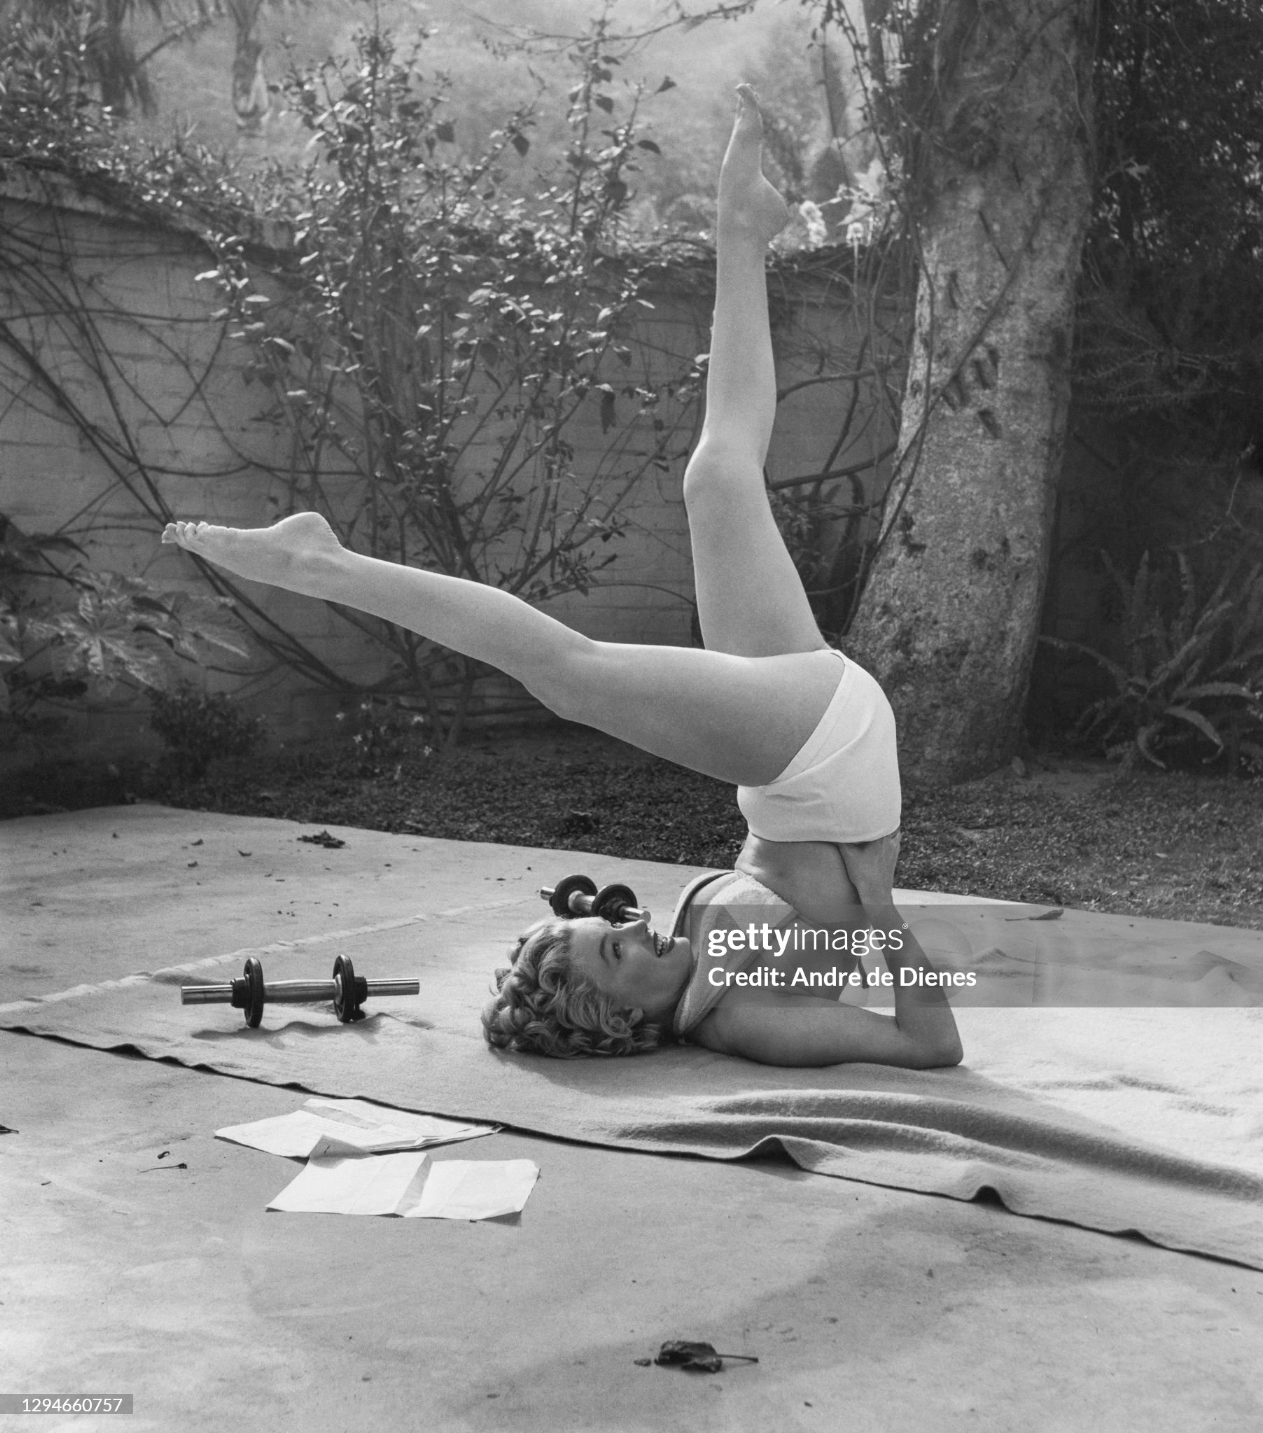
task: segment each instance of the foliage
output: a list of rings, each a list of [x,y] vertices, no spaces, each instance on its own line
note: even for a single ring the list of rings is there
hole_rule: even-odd
[[[111,356],[118,338],[104,336],[100,320],[133,324],[139,344],[170,354],[190,395],[219,427],[224,443],[269,486],[278,513],[309,507],[327,512],[343,539],[366,551],[501,585],[531,601],[589,588],[613,560],[635,486],[683,455],[701,373],[691,357],[652,381],[624,340],[663,250],[633,251],[623,230],[636,164],[658,148],[637,133],[640,90],[615,83],[618,56],[606,52],[600,25],[573,50],[578,71],[568,106],[569,149],[559,173],[538,164],[515,198],[507,181],[531,151],[532,106],[520,106],[479,154],[458,159],[443,80],[423,84],[414,55],[397,61],[392,37],[374,29],[359,37],[356,59],[291,74],[286,92],[313,138],[307,165],[246,177],[187,139],[148,148],[124,139],[65,54],[55,55],[41,88],[0,97],[15,155],[72,175],[91,192],[212,239],[227,295],[218,320],[253,353],[249,375],[274,396],[271,419],[292,441],[294,463],[270,470],[241,446],[240,425],[205,402],[214,346],[182,359],[159,322],[117,307],[81,282],[71,254],[16,225],[1,236],[13,313],[0,319],[5,388],[23,405],[35,400],[64,421],[158,527],[170,519],[163,478],[211,476],[153,456],[127,415],[153,402]],[[368,691],[421,691],[438,738],[457,739],[477,673],[466,663],[397,629],[344,612],[394,664]],[[223,572],[205,568],[211,588],[232,600],[263,650],[319,684],[345,692],[352,684]],[[57,325],[57,341],[97,387],[88,398],[64,384],[23,324],[35,318]],[[83,101],[78,111],[59,106],[54,91],[62,81]]]
[[[1211,523],[1246,462],[1259,466],[1258,375],[1263,359],[1263,137],[1263,94],[1255,59],[1263,45],[1263,10],[1255,0],[1100,0],[1092,90],[1082,109],[1094,126],[1095,188],[1079,283],[1072,373],[1079,414],[1094,407],[1125,428],[1126,459],[1119,489],[1125,511],[1110,518],[1145,533],[1129,554],[1170,540],[1163,528],[1179,524],[1188,540],[1186,509],[1201,509],[1197,534]],[[902,225],[916,218],[929,197],[928,177],[944,154],[980,160],[997,140],[986,122],[994,97],[982,91],[953,106],[941,76],[970,25],[987,25],[986,11],[960,0],[863,0],[863,26],[844,0],[804,0],[822,31],[830,27],[850,44],[863,94],[865,118]]]
[[[292,435],[296,463],[277,511],[321,510],[345,544],[375,555],[497,585],[534,603],[591,586],[616,556],[610,545],[626,528],[626,501],[645,475],[668,469],[700,375],[691,361],[664,383],[637,372],[626,338],[651,273],[650,260],[626,244],[622,224],[638,159],[658,146],[638,136],[639,87],[618,96],[600,22],[573,52],[578,74],[569,99],[570,144],[561,174],[543,174],[532,200],[502,195],[506,166],[530,152],[531,108],[520,106],[475,158],[455,156],[444,83],[424,84],[414,54],[400,58],[393,37],[377,28],[358,35],[355,57],[289,75],[284,93],[312,137],[312,160],[299,171],[273,169],[263,208],[293,226],[293,253],[266,271],[240,232],[219,236],[220,265],[202,276],[220,285],[233,335],[252,346],[254,377],[274,394],[271,421]],[[394,659],[387,689],[424,692],[436,730],[458,735],[478,668],[409,632],[350,616]],[[610,437],[595,471],[577,460],[576,431],[589,413]],[[455,708],[444,708],[439,693],[456,687]]]
[[[1242,366],[1257,362],[1263,287],[1256,262],[1263,233],[1263,91],[1258,82],[1256,57],[1263,42],[1263,12],[1254,0],[1101,0],[1092,103],[1097,179],[1085,264],[1077,374],[1081,388],[1112,407],[1155,406],[1227,387],[1244,399]],[[912,213],[926,200],[928,177],[944,151],[978,162],[997,141],[987,125],[993,97],[985,92],[947,106],[942,76],[972,22],[973,7],[950,0],[865,0],[862,33],[842,0],[803,0],[849,42],[858,62],[869,122],[888,174]]]
[[[341,711],[336,714],[340,732],[351,743],[359,775],[378,776],[386,766],[398,767],[404,760],[416,756],[429,757],[434,750],[425,740],[429,723],[425,716],[395,699],[367,699],[360,702],[349,712]]]
[[[174,691],[150,689],[150,727],[161,736],[168,748],[174,774],[185,780],[195,781],[203,778],[212,758],[248,756],[258,745],[266,734],[263,718],[245,716],[228,694],[205,692],[181,681]]]
[[[36,74],[55,80],[62,109],[70,98],[77,106],[99,105],[118,116],[136,108],[148,115],[157,107],[149,72],[150,63],[166,47],[197,35],[223,18],[231,19],[237,33],[239,66],[243,49],[250,54],[251,73],[259,47],[251,45],[252,31],[265,4],[276,9],[302,6],[311,0],[0,0],[0,51],[5,58],[6,89]],[[159,27],[159,37],[143,51],[136,50],[132,22],[145,15]]]
[[[1104,0],[1096,76],[1096,113],[1099,177],[1083,283],[1077,365],[1081,394],[1113,410],[1155,412],[1179,404],[1183,421],[1209,417],[1205,407],[1243,419],[1254,437],[1257,372],[1263,353],[1263,284],[1257,259],[1263,236],[1263,88],[1258,81],[1257,56],[1263,43],[1263,12],[1254,0]]]
[[[148,146],[131,143],[119,121],[127,105],[103,100],[111,87],[100,77],[100,48],[92,39],[94,26],[111,16],[120,27],[124,18],[98,0],[61,0],[45,11],[40,0],[0,7],[0,157],[15,160],[30,168],[73,176],[93,193],[105,193],[125,207],[150,211],[150,217],[186,221],[188,205],[243,209],[248,197],[232,184],[232,165],[180,133],[168,144]],[[143,71],[133,80],[124,75],[116,81],[137,99],[148,92],[140,88]],[[133,53],[120,35],[124,53]],[[111,41],[109,53],[120,53]]]
[[[817,481],[799,488],[768,490],[773,515],[806,592],[814,616],[823,636],[832,644],[841,644],[849,615],[858,596],[858,575],[863,556],[861,520],[870,512],[858,483],[852,482],[853,502],[841,503],[837,486]]]
[[[221,5],[221,0],[0,0],[0,46],[5,51],[6,90],[14,80],[33,73],[56,81],[65,100],[72,89],[76,105],[94,101],[119,114],[135,104],[147,112],[153,108],[154,96],[145,67],[161,49],[210,25]],[[127,29],[130,21],[143,10],[162,26],[162,37],[144,53],[138,53]]]
[[[30,23],[27,15],[8,9],[0,13],[0,114],[4,122],[4,153],[28,156],[37,163],[51,150],[63,148],[81,149],[87,133],[94,132],[100,123],[100,103],[93,88],[87,31],[90,23],[90,0],[72,0],[64,17],[49,12],[37,23]]]
[[[214,650],[245,656],[247,651],[225,620],[225,600],[182,592],[165,592],[142,579],[90,568],[80,561],[65,569],[59,560],[83,552],[66,536],[26,534],[0,514],[0,727],[37,736],[52,733],[63,723],[45,707],[114,695],[119,690],[160,691],[168,684],[172,658],[199,663]]]
[[[1193,566],[1185,551],[1176,551],[1179,599],[1168,591],[1173,584],[1151,570],[1148,552],[1129,582],[1105,553],[1101,554],[1122,601],[1122,662],[1081,644],[1047,637],[1040,639],[1058,649],[1078,651],[1092,658],[1109,676],[1115,689],[1086,708],[1075,734],[1096,740],[1110,756],[1133,759],[1137,753],[1160,767],[1166,765],[1157,752],[1186,746],[1189,740],[1211,743],[1210,762],[1226,752],[1234,769],[1244,756],[1246,763],[1263,770],[1263,562],[1242,557],[1226,571],[1208,599],[1199,600]]]

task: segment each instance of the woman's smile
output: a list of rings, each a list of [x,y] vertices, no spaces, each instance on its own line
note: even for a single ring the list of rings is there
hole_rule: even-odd
[[[615,926],[596,916],[571,922],[571,965],[621,1008],[640,1008],[648,1019],[660,1019],[673,1010],[692,972],[692,951],[687,938],[666,936],[652,930],[643,919]]]

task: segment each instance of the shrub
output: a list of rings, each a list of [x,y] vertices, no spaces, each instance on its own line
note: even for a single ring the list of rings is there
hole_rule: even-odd
[[[55,709],[85,700],[166,688],[173,659],[201,664],[211,649],[246,657],[246,649],[226,620],[226,599],[161,589],[141,578],[92,569],[80,561],[63,568],[60,560],[83,551],[66,535],[26,534],[0,513],[0,733],[11,738],[18,733],[38,738],[56,733],[65,722]]]
[[[170,762],[177,776],[191,781],[203,778],[211,760],[216,758],[248,755],[257,747],[265,733],[264,719],[245,715],[228,695],[221,693],[205,693],[181,682],[174,691],[152,690],[149,695],[151,708],[150,725],[168,746]]]
[[[666,382],[638,363],[627,341],[661,250],[640,253],[629,241],[626,217],[634,171],[659,146],[639,136],[641,87],[618,85],[602,22],[572,47],[577,82],[570,96],[566,163],[525,183],[520,168],[530,149],[531,106],[515,108],[477,154],[463,155],[442,77],[429,82],[384,29],[372,28],[356,37],[356,55],[291,74],[283,87],[291,110],[312,136],[308,164],[270,173],[255,205],[291,227],[293,249],[270,257],[251,247],[244,233],[219,233],[216,266],[199,277],[219,286],[232,335],[250,349],[250,376],[274,397],[268,419],[290,435],[295,462],[277,512],[320,510],[344,542],[365,553],[495,585],[533,603],[596,585],[615,557],[637,484],[668,471],[686,443],[701,374],[692,358],[679,360]],[[436,736],[456,741],[481,667],[406,630],[366,619],[348,618],[390,654],[394,694],[421,694]],[[589,413],[599,425],[606,446],[595,464],[582,448]]]
[[[397,770],[403,760],[414,755],[429,756],[433,749],[425,740],[429,723],[427,717],[393,699],[364,699],[350,712],[338,711],[336,719],[351,743],[358,773],[367,776],[380,775],[384,765],[394,764]]]
[[[1206,763],[1226,754],[1234,770],[1245,764],[1263,768],[1263,563],[1243,555],[1230,565],[1207,600],[1199,600],[1192,563],[1184,551],[1174,552],[1178,583],[1154,574],[1146,551],[1132,580],[1125,579],[1106,553],[1101,555],[1123,602],[1123,661],[1117,661],[1084,644],[1048,637],[1039,639],[1052,647],[1085,653],[1109,675],[1115,689],[1089,706],[1079,719],[1073,735],[1098,743],[1110,757],[1133,761],[1138,754],[1161,768],[1167,765],[1157,752],[1210,743]]]

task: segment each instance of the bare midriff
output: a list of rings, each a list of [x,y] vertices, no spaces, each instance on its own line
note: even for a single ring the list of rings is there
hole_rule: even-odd
[[[750,833],[735,864],[735,868],[754,877],[795,908],[805,922],[815,925],[849,925],[860,915],[858,895],[846,872],[840,850],[836,844],[824,842],[771,842]]]
[[[820,929],[857,929],[867,924],[857,893],[846,872],[838,845],[825,842],[770,842],[749,833],[734,868],[755,878],[796,909],[801,926]],[[805,968],[852,964],[851,959],[821,952],[819,956],[805,955],[799,958]],[[763,961],[771,967],[785,966],[785,961]]]

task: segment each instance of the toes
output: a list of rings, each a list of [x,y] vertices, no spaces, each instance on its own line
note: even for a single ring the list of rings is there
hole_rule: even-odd
[[[162,541],[187,548],[191,548],[198,536],[198,528],[206,525],[180,520],[166,524],[162,536]]]
[[[751,85],[743,83],[737,86],[737,93],[739,100],[739,107],[738,120],[762,129],[762,114],[756,93]]]

